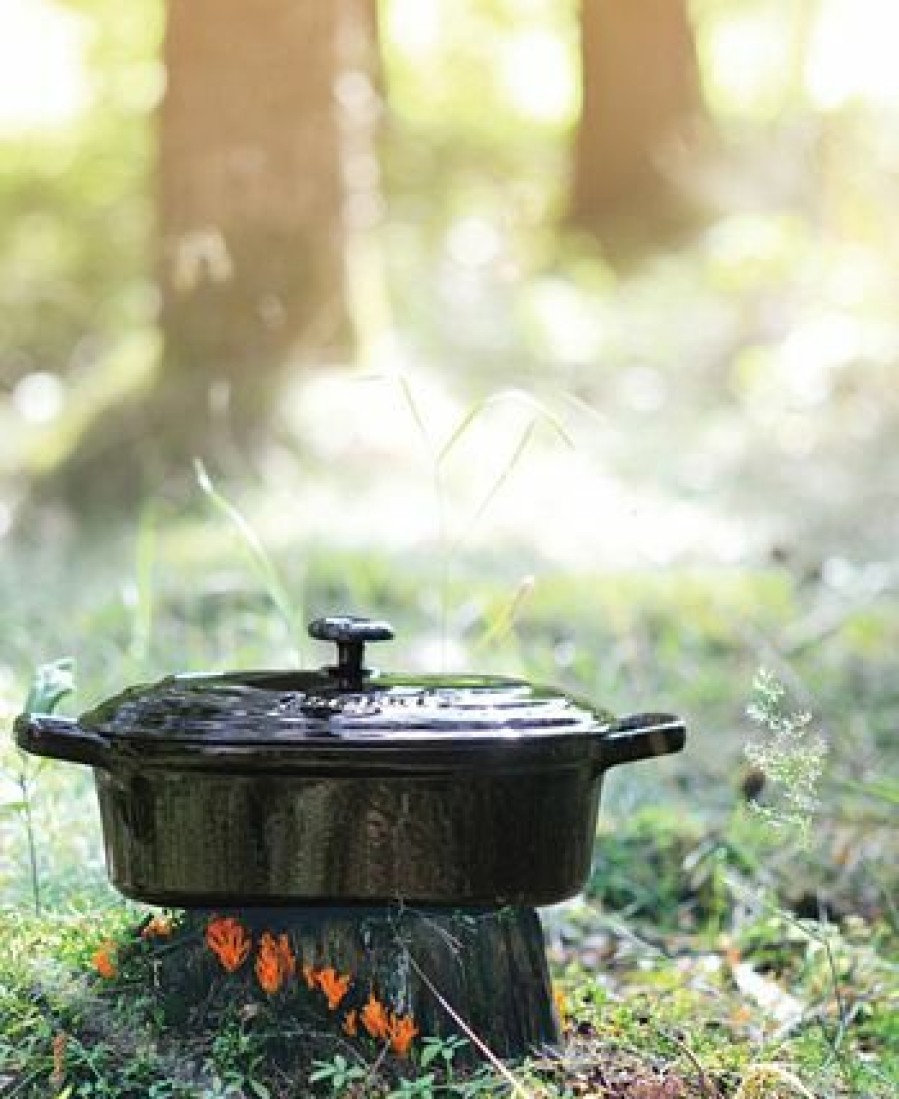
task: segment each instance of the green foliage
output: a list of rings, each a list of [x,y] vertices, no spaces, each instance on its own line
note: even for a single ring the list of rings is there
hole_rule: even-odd
[[[269,1099],[269,1090],[262,1080],[266,1074],[264,1049],[251,1033],[237,1019],[225,1023],[212,1040],[209,1060],[213,1070],[210,1090],[216,1097],[231,1095],[240,1096],[248,1092],[260,1099]]]
[[[451,1078],[453,1060],[459,1052],[469,1045],[468,1040],[457,1035],[451,1035],[444,1037],[425,1037],[422,1041],[422,1047],[419,1062],[422,1068],[427,1068],[432,1062],[438,1059],[442,1061],[447,1075]]]
[[[746,753],[749,763],[776,788],[775,797],[783,800],[781,804],[762,804],[753,800],[752,806],[765,822],[777,830],[790,829],[798,832],[805,844],[809,842],[813,814],[821,806],[817,793],[827,754],[826,745],[821,738],[808,735],[812,717],[808,712],[787,713],[782,703],[787,690],[771,672],[762,669],[756,676],[754,682],[755,699],[747,709],[748,716],[769,734],[765,742],[754,742],[747,745]]]
[[[134,4],[72,3],[71,7],[89,18],[92,109],[66,129],[2,139],[4,170],[0,178],[0,304],[6,324],[0,379],[9,384],[33,369],[76,374],[95,360],[99,350],[135,326],[146,325],[151,317],[152,295],[147,283],[149,243],[152,142],[150,115],[162,84],[155,57],[161,33],[161,6],[149,0],[136,0]]]
[[[342,1094],[347,1090],[349,1085],[365,1079],[368,1074],[366,1068],[358,1064],[351,1064],[343,1054],[336,1054],[331,1061],[313,1061],[313,1070],[309,1076],[309,1083],[314,1084],[326,1084],[334,1095]]]
[[[69,657],[50,663],[41,665],[36,671],[27,695],[23,709],[25,714],[49,714],[53,712],[60,701],[75,690],[74,669],[74,661]]]
[[[392,1090],[388,1095],[388,1099],[433,1099],[436,1093],[435,1081],[437,1077],[432,1073],[427,1073],[412,1079],[403,1079],[397,1088]]]
[[[28,855],[28,868],[33,906],[36,914],[42,911],[42,884],[34,816],[34,807],[37,778],[44,760],[36,761],[25,752],[8,750],[0,754],[0,775],[6,772],[19,792],[17,800],[0,803],[0,815],[15,814],[19,816],[25,837]],[[74,661],[66,657],[55,662],[41,665],[36,670],[23,707],[23,713],[51,714],[63,697],[74,691]]]

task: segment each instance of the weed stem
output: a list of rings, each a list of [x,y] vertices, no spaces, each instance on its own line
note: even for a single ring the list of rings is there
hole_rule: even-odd
[[[33,902],[35,915],[40,916],[42,912],[42,904],[39,871],[32,810],[32,791],[27,769],[27,759],[23,757],[21,768],[18,775],[18,784],[20,788],[22,797],[22,813],[25,829],[29,860],[29,868]]]

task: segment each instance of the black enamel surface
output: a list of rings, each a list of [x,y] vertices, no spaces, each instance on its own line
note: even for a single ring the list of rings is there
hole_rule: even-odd
[[[94,766],[110,877],[120,891],[138,900],[179,906],[408,903],[451,906],[542,905],[561,900],[581,890],[589,870],[603,774],[615,765],[681,750],[685,734],[682,721],[668,714],[639,714],[620,719],[557,691],[498,676],[382,676],[365,668],[363,644],[388,636],[387,624],[343,617],[314,623],[312,633],[337,643],[337,662],[318,671],[265,671],[167,678],[156,684],[131,688],[74,721],[49,715],[22,715],[15,724],[16,740],[25,751]]]
[[[268,672],[262,671],[210,676],[170,677],[155,684],[131,688],[82,716],[79,723],[111,740],[126,738],[175,743],[194,741],[225,746],[274,746],[339,741],[372,745],[400,741],[408,746],[450,739],[544,736],[588,731],[612,720],[611,715],[577,702],[557,691],[499,677],[417,677],[371,676],[361,687],[340,687],[331,676],[317,672]]]
[[[600,784],[585,767],[530,774],[471,773],[460,779],[418,776],[408,779],[286,777],[273,782],[259,777],[171,772],[148,775],[96,772],[110,878],[123,893],[138,900],[189,907],[230,903],[260,904],[405,902],[454,905],[552,904],[579,891],[589,870]]]

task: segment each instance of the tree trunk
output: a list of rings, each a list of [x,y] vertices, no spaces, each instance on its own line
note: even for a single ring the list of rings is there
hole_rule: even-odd
[[[326,357],[346,351],[351,341],[344,268],[347,194],[344,147],[348,132],[358,147],[361,129],[373,121],[375,98],[371,78],[374,50],[371,0],[253,0],[170,0],[165,51],[167,86],[160,114],[158,192],[160,243],[159,272],[165,345],[163,379],[190,415],[203,414],[210,397],[227,402],[238,427],[263,423],[277,388],[278,373],[292,355]]]
[[[173,479],[183,482],[193,477],[191,459],[199,454],[219,469],[231,462],[235,445],[264,439],[285,367],[312,359],[318,363],[350,351],[353,337],[346,274],[347,241],[380,215],[378,167],[373,150],[373,132],[379,111],[376,0],[169,0],[164,56],[168,80],[158,119],[157,188],[157,262],[163,342],[160,364],[144,386],[102,406],[53,463],[31,482],[31,503],[62,500],[99,511],[120,513]],[[246,447],[238,445],[238,463],[243,468]]]
[[[475,1035],[492,1053],[501,1058],[521,1058],[559,1039],[540,922],[535,910],[523,907],[497,910],[422,911],[395,909],[335,910],[317,919],[313,910],[295,928],[294,936],[307,964],[333,967],[355,975],[360,988],[373,988],[400,1013],[412,1015],[421,1035],[467,1037],[472,1061],[481,1062],[485,1057],[471,1036]]]
[[[581,42],[583,101],[580,123],[575,142],[571,211],[573,221],[590,230],[617,221],[652,215],[671,193],[663,162],[666,150],[685,132],[701,111],[701,94],[697,60],[686,0],[581,0]]]

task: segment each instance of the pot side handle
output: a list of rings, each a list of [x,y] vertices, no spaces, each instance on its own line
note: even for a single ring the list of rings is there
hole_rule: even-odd
[[[109,746],[108,742],[98,734],[85,729],[75,720],[44,714],[22,714],[15,720],[14,729],[16,742],[23,751],[40,756],[96,766],[103,766]]]
[[[685,744],[686,730],[684,722],[674,715],[662,713],[640,713],[626,716],[617,720],[598,738],[596,753],[597,770],[605,770],[616,765],[681,751]]]

